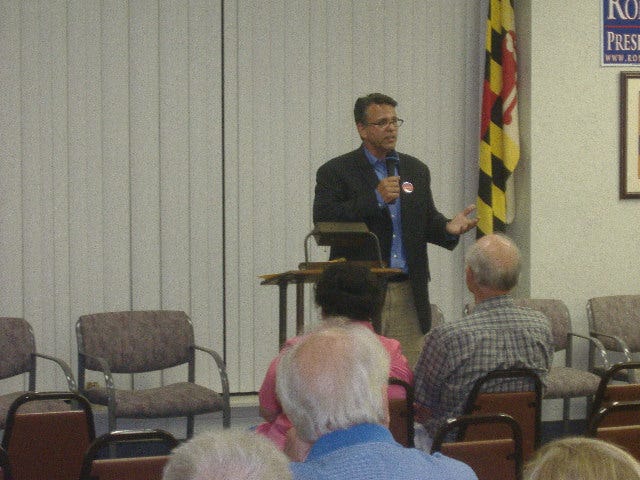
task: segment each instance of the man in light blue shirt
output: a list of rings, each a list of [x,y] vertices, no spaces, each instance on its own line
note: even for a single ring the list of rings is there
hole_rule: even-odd
[[[389,364],[388,354],[373,332],[359,325],[352,324],[324,327],[306,336],[282,357],[277,370],[277,393],[285,412],[293,424],[286,449],[290,457],[296,459],[290,466],[295,480],[312,479],[384,480],[399,479],[478,480],[470,466],[437,453],[432,455],[410,448],[405,448],[394,440],[387,427],[389,421],[387,391]]]

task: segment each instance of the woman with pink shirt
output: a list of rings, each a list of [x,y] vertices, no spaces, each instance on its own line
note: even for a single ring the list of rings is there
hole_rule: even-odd
[[[324,270],[315,286],[315,301],[321,309],[324,322],[347,321],[357,322],[373,331],[372,319],[376,318],[383,301],[382,288],[377,277],[365,266],[345,262],[333,264]],[[279,448],[284,449],[287,431],[291,428],[291,423],[283,412],[276,395],[276,369],[283,352],[301,338],[293,337],[287,341],[278,356],[272,360],[264,379],[259,394],[260,415],[266,420],[257,427],[256,431],[270,438]],[[388,352],[391,359],[389,377],[394,377],[413,385],[413,373],[406,359],[402,353],[400,344],[397,340],[378,335],[380,341]],[[391,384],[388,391],[389,398],[404,398],[405,393],[402,387]]]

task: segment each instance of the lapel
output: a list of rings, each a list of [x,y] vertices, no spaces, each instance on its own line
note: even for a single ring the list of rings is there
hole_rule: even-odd
[[[368,186],[368,188],[375,190],[379,182],[378,178],[374,170],[368,160],[364,152],[364,147],[362,146],[357,150],[355,152],[355,162],[360,174]]]

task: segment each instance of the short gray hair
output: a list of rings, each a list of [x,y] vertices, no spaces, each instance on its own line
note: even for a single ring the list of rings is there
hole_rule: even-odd
[[[315,442],[319,437],[333,431],[364,423],[386,424],[387,416],[385,398],[389,372],[389,356],[376,335],[365,327],[353,323],[341,326],[333,325],[322,327],[306,336],[283,355],[277,370],[277,394],[285,412],[295,427],[298,437],[309,442]]]
[[[239,430],[225,430],[221,431],[207,431],[195,436],[175,449],[172,453],[164,469],[163,480],[290,480],[292,475],[289,469],[289,460],[272,442],[254,432]]]
[[[521,259],[520,252],[517,246],[510,238],[503,234],[492,234],[491,236],[483,237],[474,244],[469,251],[466,258],[466,264],[472,271],[476,282],[482,286],[503,291],[510,291],[516,286],[519,278],[521,266]],[[489,238],[489,241],[482,241]]]

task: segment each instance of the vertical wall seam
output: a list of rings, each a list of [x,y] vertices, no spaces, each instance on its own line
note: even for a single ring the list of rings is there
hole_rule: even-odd
[[[221,137],[221,170],[222,174],[221,181],[221,204],[222,226],[222,243],[221,254],[222,276],[222,316],[223,338],[223,358],[226,363],[227,356],[227,319],[226,296],[226,237],[226,221],[225,164],[226,149],[225,146],[225,105],[225,38],[225,1],[222,0],[221,4],[220,21],[220,49],[221,59],[220,64],[221,86],[221,116],[221,129],[220,133]]]

